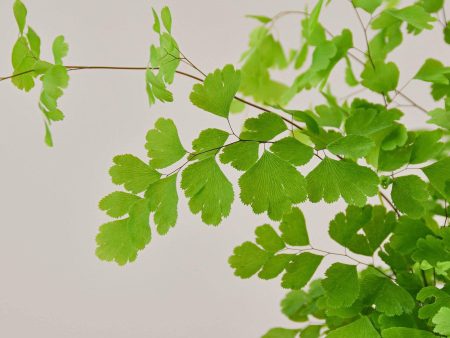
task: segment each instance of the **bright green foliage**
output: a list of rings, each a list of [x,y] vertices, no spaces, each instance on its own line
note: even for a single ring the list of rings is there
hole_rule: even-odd
[[[231,104],[239,88],[240,82],[240,72],[235,70],[232,65],[227,65],[222,70],[218,69],[213,73],[209,74],[205,79],[203,84],[195,84],[192,92],[190,96],[190,99],[193,104],[202,109],[222,117],[228,117]]]
[[[191,151],[185,150],[173,120],[159,118],[147,134],[145,148],[149,159],[142,160],[131,154],[116,156],[110,172],[113,183],[123,186],[124,191],[114,191],[99,201],[99,208],[113,219],[100,226],[96,253],[99,258],[122,265],[135,260],[138,254],[151,240],[152,230],[161,235],[167,234],[178,221],[179,188],[184,190],[191,212],[200,215],[203,223],[217,225],[230,214],[236,186],[243,203],[250,206],[255,213],[264,213],[278,224],[262,221],[255,229],[255,236],[234,249],[229,262],[236,275],[242,278],[278,279],[282,287],[291,289],[281,303],[282,314],[299,325],[270,329],[264,338],[389,338],[450,336],[450,206],[450,67],[444,58],[411,60],[422,67],[408,70],[400,77],[406,81],[414,74],[413,81],[399,82],[400,72],[407,64],[403,62],[393,63],[393,53],[407,40],[416,39],[421,31],[439,27],[422,37],[429,39],[434,32],[450,44],[450,30],[446,21],[443,0],[416,0],[404,3],[397,0],[365,0],[335,1],[315,0],[307,7],[268,16],[250,15],[255,27],[250,34],[248,49],[242,55],[239,66],[229,64],[206,75],[183,52],[172,34],[173,19],[169,8],[152,9],[154,40],[145,72],[146,89],[149,103],[174,101],[174,96],[169,89],[177,74],[197,81],[189,97],[194,106],[226,119],[216,119],[221,125],[209,125],[194,138]],[[85,67],[64,66],[69,48],[62,34],[53,41],[51,62],[41,59],[41,37],[28,25],[27,10],[21,0],[13,0],[12,7],[19,34],[11,49],[12,74],[0,80],[10,79],[19,90],[30,91],[39,80],[43,83],[38,102],[44,118],[46,144],[52,145],[51,124],[65,118],[58,103],[69,82],[69,71]],[[334,202],[340,199],[348,205],[335,204],[336,214],[329,223],[329,239],[315,231],[324,227],[317,217],[306,220],[304,215],[322,215],[321,206],[305,203]],[[301,41],[287,49],[277,25],[288,15],[302,15],[294,20]],[[333,31],[324,20],[330,16],[330,5],[345,7],[355,15],[343,18],[341,32]],[[218,164],[218,160],[242,172],[238,182],[230,182]],[[433,102],[424,100],[411,87],[419,81],[426,82]],[[406,123],[422,112],[428,124],[412,130]],[[322,243],[331,238],[339,248],[319,247],[318,237]],[[245,115],[235,123],[233,115],[244,111]],[[348,87],[355,87],[349,95],[343,92]],[[293,79],[289,84],[277,79]],[[420,54],[408,53],[413,58]],[[355,19],[355,25],[346,22]]]
[[[368,12],[368,13],[372,13],[381,5],[382,1],[383,0],[352,0],[352,4],[353,3],[355,7],[361,8]]]
[[[99,208],[104,211],[110,216],[114,218],[122,217],[128,213],[131,206],[135,203],[141,198],[133,194],[128,193],[119,191],[116,191],[104,197],[99,203]]]
[[[304,287],[310,280],[316,271],[322,260],[323,256],[318,255],[307,252],[299,254],[292,261],[286,268],[286,272],[283,276],[281,285],[285,288],[294,289],[300,289]]]
[[[145,191],[149,185],[159,179],[160,175],[159,173],[143,162],[138,158],[129,154],[124,155],[119,155],[113,158],[114,165],[109,171],[113,183],[119,185],[123,185],[125,189],[135,194]]]
[[[292,166],[284,160],[266,150],[256,164],[243,174],[239,180],[239,185],[241,189],[240,197],[243,203],[247,205],[251,205],[254,212],[259,213],[267,211],[269,217],[274,220],[280,220],[285,212],[290,210],[292,204],[300,203],[306,199],[306,185],[304,177]]]
[[[434,330],[437,333],[443,335],[450,336],[450,308],[448,307],[442,307],[438,312],[433,318],[432,321],[436,326]]]
[[[313,149],[310,147],[302,143],[293,137],[286,137],[276,142],[272,145],[270,149],[274,154],[296,166],[300,166],[305,164],[309,162],[313,156]]]
[[[372,196],[377,193],[378,179],[377,175],[369,168],[360,166],[352,162],[340,161],[334,160],[327,157],[321,161],[317,167],[306,176],[309,199],[313,202],[318,202],[323,199],[327,203],[336,202],[341,195],[347,203],[362,206],[366,203],[367,196]]]
[[[234,199],[234,194],[232,186],[219,167],[214,158],[209,158],[196,162],[188,166],[182,173],[181,187],[184,189],[186,196],[190,199],[189,204],[190,209],[194,214],[201,213],[202,221],[207,224],[218,225],[224,217],[229,215],[231,209],[231,205]]]
[[[431,198],[427,189],[427,184],[417,176],[413,175],[409,175],[407,176],[403,176],[395,179],[392,188],[392,199],[398,209],[412,218],[419,218],[424,215],[426,208],[426,202]]]
[[[363,317],[349,324],[332,331],[327,335],[327,338],[341,338],[347,337],[370,338],[380,338],[379,334],[376,330],[368,317]]]
[[[235,248],[233,254],[229,259],[229,263],[231,267],[235,269],[235,275],[244,278],[248,278],[252,276],[259,271],[264,264],[269,259],[269,253],[266,252],[253,243],[249,242],[246,242],[241,245]]]
[[[338,155],[355,159],[368,155],[370,151],[375,145],[374,141],[367,137],[359,135],[348,135],[332,142],[328,144],[327,149],[331,151],[333,154]]]
[[[175,163],[183,157],[186,153],[186,151],[181,144],[176,127],[173,121],[169,119],[159,118],[155,124],[155,128],[148,131],[146,138],[147,141],[145,146],[148,152],[148,155],[151,159],[150,163],[153,168],[164,168]]]
[[[261,114],[256,118],[250,118],[246,120],[243,129],[245,130],[241,133],[240,138],[245,140],[268,141],[272,139],[276,136],[285,131],[287,128],[281,117],[273,113],[266,112]]]
[[[367,205],[361,208],[354,206],[349,206],[345,213],[338,213],[334,219],[330,223],[329,233],[331,238],[343,246],[355,253],[363,255],[371,256],[378,248],[395,228],[396,224],[396,219],[394,213],[390,212],[387,213],[384,207],[380,206],[373,206]]]
[[[423,171],[430,181],[431,185],[448,200],[450,197],[450,192],[448,188],[448,185],[450,181],[450,158],[448,157],[428,166],[422,169]]]
[[[298,336],[299,330],[280,328],[274,328],[270,330],[261,338],[294,338]]]
[[[145,193],[145,197],[148,199],[150,211],[154,213],[154,223],[156,224],[158,233],[163,235],[167,233],[171,227],[173,227],[176,223],[178,212],[177,210],[178,206],[178,196],[176,183],[177,175],[173,173],[172,175],[154,182],[150,185]]]
[[[373,65],[371,62],[367,62],[363,72],[361,73],[362,83],[365,86],[375,92],[384,94],[397,88],[399,77],[399,71],[397,67],[393,62],[385,63],[380,61],[376,61]]]
[[[335,263],[326,271],[326,278],[322,281],[322,285],[325,291],[328,305],[333,308],[347,307],[353,304],[359,296],[359,285],[357,269],[355,265],[348,265],[340,263]]]
[[[223,149],[222,153],[220,155],[220,159],[222,163],[230,163],[234,168],[238,170],[245,171],[249,169],[257,162],[258,158],[259,143],[251,141],[242,141],[235,143],[231,144]]]
[[[138,251],[143,249],[150,241],[151,235],[149,224],[149,214],[148,201],[142,199],[135,203],[130,209],[129,218],[119,220],[104,224],[100,227],[100,231],[96,238],[98,246],[96,252],[97,256],[102,259],[108,261],[116,261],[120,266],[136,259]]]
[[[309,237],[307,231],[306,224],[304,216],[302,212],[299,208],[294,208],[289,212],[284,214],[282,221],[280,225],[281,236],[285,243],[289,245],[296,246],[305,246],[309,245]]]
[[[195,160],[199,160],[204,159],[210,157],[214,157],[218,153],[225,143],[229,136],[229,133],[219,129],[210,128],[202,131],[197,139],[194,140],[192,146],[194,150],[194,154],[191,154],[191,159]]]

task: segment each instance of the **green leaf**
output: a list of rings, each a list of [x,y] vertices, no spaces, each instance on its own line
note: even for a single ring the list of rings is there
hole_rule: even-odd
[[[165,168],[175,163],[185,156],[186,152],[180,141],[176,126],[171,119],[159,118],[155,124],[155,128],[148,131],[146,138],[147,141],[144,147],[148,150],[148,155],[151,159],[150,163],[153,168]]]
[[[426,203],[430,198],[427,184],[417,176],[413,175],[406,175],[408,176],[397,177],[394,181],[391,194],[393,202],[399,210],[412,218],[420,218],[426,213]]]
[[[129,214],[129,218],[119,220],[103,224],[100,228],[96,239],[97,245],[96,253],[99,258],[106,261],[116,261],[119,265],[123,265],[136,259],[138,251],[143,249],[150,241],[151,237],[151,233],[149,225],[149,216],[148,201],[142,199],[134,204],[131,208]]]
[[[319,338],[320,336],[321,326],[319,325],[310,325],[303,329],[301,333],[300,338]]]
[[[299,208],[292,208],[290,212],[285,213],[283,216],[282,221],[279,227],[281,232],[281,237],[285,243],[294,246],[306,246],[310,244],[304,216],[302,212]]]
[[[254,212],[258,214],[267,211],[270,218],[274,220],[280,220],[285,212],[290,210],[292,204],[296,204],[305,200],[306,196],[305,181],[303,176],[293,167],[287,162],[266,150],[257,163],[241,176],[239,180],[239,185],[241,189],[240,197],[243,203],[247,205],[251,205]]]
[[[160,34],[161,29],[160,26],[160,22],[159,17],[157,13],[153,7],[152,10],[154,20],[153,29],[156,33]]]
[[[37,34],[32,28],[28,26],[27,37],[29,44],[31,50],[37,59],[39,59],[40,55],[41,42],[40,38]]]
[[[431,117],[432,118],[427,121],[427,123],[432,124],[434,124],[443,128],[450,130],[450,112],[440,108],[436,108],[428,113]]]
[[[330,223],[329,233],[331,238],[348,249],[355,253],[370,256],[374,253],[395,228],[397,224],[395,214],[392,212],[386,213],[386,209],[381,206],[373,206],[367,205],[362,208],[351,206],[347,207],[346,213],[338,213]]]
[[[284,271],[286,267],[295,255],[291,254],[277,254],[279,255],[274,255],[269,258],[264,264],[261,270],[258,274],[259,278],[267,280],[275,278]]]
[[[450,251],[447,247],[445,242],[440,239],[430,235],[429,235],[424,238],[419,238],[416,244],[416,249],[413,254],[412,257],[415,261],[421,263],[425,261],[433,267],[438,267],[440,262],[446,262],[450,261]]]
[[[432,186],[447,199],[450,199],[450,193],[448,192],[447,185],[450,180],[450,158],[447,157],[426,167],[421,169],[428,178]]]
[[[195,106],[219,116],[227,118],[229,114],[231,104],[239,88],[240,82],[240,72],[235,70],[232,65],[226,65],[222,70],[218,69],[213,73],[209,74],[205,79],[203,84],[195,84],[190,95],[190,100]]]
[[[445,307],[440,309],[437,314],[433,317],[432,322],[436,325],[434,331],[435,332],[442,335],[450,336],[450,309],[449,307]]]
[[[345,58],[346,62],[346,66],[347,64],[345,71],[345,80],[348,85],[352,87],[357,86],[359,83],[359,81],[357,80],[352,68],[352,65],[348,57]]]
[[[331,151],[334,155],[340,155],[354,159],[366,156],[371,150],[375,145],[374,141],[367,137],[359,135],[347,135],[328,144],[327,149]]]
[[[293,137],[287,137],[275,142],[271,147],[270,150],[276,155],[290,163],[295,166],[299,166],[307,164],[313,156],[313,149],[310,147],[302,143]]]
[[[436,19],[426,12],[423,7],[416,5],[412,5],[399,9],[389,9],[384,11],[394,17],[407,23],[413,27],[420,30],[425,29],[431,29],[434,27],[429,23],[436,21]]]
[[[219,129],[211,128],[202,131],[197,139],[194,140],[192,144],[194,151],[190,156],[190,160],[199,160],[215,156],[221,149],[225,143],[229,136],[229,133]]]
[[[34,74],[32,71],[36,63],[35,57],[29,47],[27,39],[21,35],[16,42],[13,47],[11,59],[13,68],[14,70],[13,75],[15,75],[11,80],[16,87],[21,90],[30,91],[34,86]]]
[[[287,130],[286,124],[284,122],[281,117],[273,113],[266,112],[259,115],[255,118],[250,118],[246,120],[243,127],[244,131],[241,133],[240,138],[245,140],[268,141],[274,138],[274,137]]]
[[[256,239],[256,243],[260,245],[266,251],[271,253],[275,253],[285,248],[284,242],[273,228],[270,225],[266,224],[261,226],[260,226],[255,229]]]
[[[336,202],[341,195],[347,203],[362,206],[366,203],[367,196],[372,196],[376,194],[378,190],[378,177],[373,171],[366,167],[363,167],[351,162],[332,160],[326,156],[319,165],[306,176],[308,193],[310,201],[316,203],[323,199],[327,203]]]
[[[327,338],[345,338],[349,337],[368,338],[381,338],[377,331],[373,326],[371,322],[367,317],[364,316],[359,319],[351,323],[344,326],[338,328],[330,332],[327,336]]]
[[[322,282],[322,287],[324,288],[327,299],[328,306],[335,308],[349,307],[351,305],[355,302],[359,295],[359,285],[357,269],[355,265],[350,265],[339,263],[334,263],[326,272],[326,278]]]
[[[372,269],[364,271],[366,272],[362,278],[360,283],[361,293],[360,297],[364,304],[371,305],[373,304],[378,312],[382,313],[388,316],[398,316],[404,313],[411,313],[415,306],[415,302],[411,295],[404,289],[377,271]]]
[[[234,192],[231,184],[221,170],[214,158],[207,158],[207,159],[193,163],[186,168],[182,174],[181,187],[184,189],[186,197],[190,198],[189,203],[190,210],[195,214],[201,212],[202,221],[207,224],[214,225],[218,225],[225,217],[229,215],[231,209],[231,205],[234,199]]]
[[[19,0],[15,0],[13,7],[14,17],[15,15],[16,22],[18,26],[20,34],[22,35],[25,27],[26,23],[27,10],[24,4]]]
[[[251,167],[257,162],[258,158],[259,143],[251,141],[240,141],[236,143],[231,144],[226,147],[222,149],[222,153],[220,154],[220,158],[221,162],[225,164],[230,163],[232,167],[238,170],[245,171]]]
[[[443,134],[442,130],[437,130],[420,132],[416,138],[413,145],[410,161],[411,164],[416,164],[423,163],[429,160],[437,157],[441,152],[443,150],[444,144],[439,142],[438,141],[442,138]]]
[[[404,216],[399,219],[398,224],[391,239],[391,244],[392,248],[400,252],[401,254],[406,255],[411,254],[416,248],[416,244],[419,238],[425,238],[427,235],[432,234],[431,230],[428,228],[423,220],[415,220],[405,216]]]
[[[416,298],[420,302],[425,304],[419,309],[418,314],[419,319],[427,319],[432,318],[439,312],[441,308],[446,307],[450,307],[450,294],[434,286],[429,286],[421,289]]]
[[[391,62],[385,63],[381,61],[375,61],[373,66],[370,62],[367,62],[365,67],[361,75],[362,81],[362,85],[375,92],[384,94],[390,91],[395,90],[398,84],[399,76],[399,72],[398,68],[395,63]]]
[[[169,33],[171,33],[172,24],[172,20],[171,13],[169,7],[166,6],[162,9],[161,14],[161,19],[163,23],[164,26]]]
[[[355,7],[364,9],[367,12],[372,14],[381,4],[382,2],[382,0],[352,0],[352,2]]]
[[[296,255],[286,268],[286,272],[282,278],[282,287],[292,289],[300,289],[304,287],[310,280],[314,274],[321,262],[324,257],[307,252]]]
[[[40,99],[39,106],[41,110],[47,119],[51,121],[61,121],[64,117],[63,113],[59,110],[58,106],[58,102],[59,98],[63,95],[63,89],[67,88],[69,81],[68,71],[63,65],[59,65],[52,66],[45,72],[41,78],[42,82],[42,90],[40,95]]]
[[[109,172],[113,183],[117,185],[123,185],[125,189],[135,194],[145,191],[149,185],[159,179],[160,174],[138,158],[129,154],[124,155],[118,155],[113,158],[114,166],[112,166]]]
[[[52,49],[54,58],[55,64],[60,65],[64,64],[63,63],[62,59],[67,56],[69,49],[69,47],[65,40],[64,36],[60,35],[60,36],[56,37],[53,43]]]
[[[450,73],[450,69],[444,66],[440,61],[431,58],[426,60],[414,78],[420,80],[433,83],[447,85],[449,84],[449,80],[446,75]]]
[[[262,336],[262,338],[295,338],[299,332],[300,331],[296,329],[276,328],[271,328],[267,333]]]
[[[99,208],[104,211],[110,216],[114,218],[122,217],[128,213],[131,206],[141,199],[140,197],[133,194],[128,193],[119,191],[116,191],[104,197],[99,203]]]
[[[254,19],[264,24],[266,24],[272,21],[273,20],[269,17],[260,15],[246,15],[246,18],[249,18]]]
[[[249,242],[246,242],[241,245],[235,248],[232,255],[228,261],[231,267],[235,269],[234,274],[241,278],[249,278],[258,272],[262,267],[269,257],[269,253],[266,252],[253,243]]]
[[[432,333],[431,332],[417,329],[402,327],[391,327],[393,328],[389,328],[382,331],[382,338],[402,338],[406,337],[413,338],[433,338],[438,337]]]
[[[154,223],[156,224],[158,233],[162,235],[166,234],[170,229],[170,228],[175,226],[178,215],[177,209],[178,203],[178,196],[176,182],[177,174],[174,174],[159,180],[158,180],[150,185],[145,193],[145,196],[149,201],[150,212],[154,212]]]
[[[173,102],[173,96],[171,92],[167,90],[166,85],[163,80],[163,73],[161,72],[156,76],[150,68],[146,72],[146,89],[150,105],[154,104],[157,99],[162,102]]]

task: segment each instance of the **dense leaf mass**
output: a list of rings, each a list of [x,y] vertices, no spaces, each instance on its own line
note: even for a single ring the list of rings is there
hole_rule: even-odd
[[[273,16],[250,15],[254,28],[250,34],[248,49],[243,54],[239,65],[230,64],[206,74],[183,53],[174,35],[174,20],[168,7],[152,10],[154,39],[144,77],[149,104],[172,102],[175,98],[169,88],[177,74],[196,81],[189,96],[193,110],[209,112],[217,125],[208,125],[193,138],[191,150],[186,150],[180,138],[188,132],[169,118],[158,118],[146,135],[147,160],[130,154],[115,156],[109,172],[113,183],[124,188],[111,193],[99,201],[99,208],[114,219],[100,226],[96,241],[98,258],[122,265],[133,261],[150,242],[153,232],[164,236],[177,224],[180,188],[184,193],[189,209],[206,224],[219,225],[230,213],[236,196],[256,214],[267,213],[265,224],[255,227],[254,236],[235,248],[228,261],[235,275],[242,278],[276,279],[288,291],[280,310],[294,323],[290,328],[272,327],[263,338],[353,338],[450,337],[450,157],[450,67],[437,57],[418,61],[419,53],[407,53],[413,62],[395,64],[391,56],[405,41],[439,34],[444,43],[450,44],[450,32],[443,0],[418,0],[407,3],[393,0],[362,0],[336,1],[315,0],[310,8],[282,12]],[[59,102],[74,70],[98,68],[64,65],[69,48],[63,36],[56,36],[51,47],[52,61],[41,59],[41,38],[28,24],[28,11],[22,0],[15,0],[12,9],[19,33],[11,52],[12,75],[0,79],[10,79],[15,87],[28,92],[40,81],[39,108],[44,119],[46,144],[53,145],[52,124],[65,119]],[[300,45],[288,45],[279,34],[277,22],[288,15],[300,15],[299,29]],[[344,16],[341,24],[352,26],[335,33],[328,25],[323,12],[333,13],[332,6],[348,7],[363,32],[359,32],[349,22],[352,16]],[[330,219],[327,238],[322,238],[321,243],[334,242],[329,248],[316,245],[318,234],[325,233],[327,222],[318,223],[323,206],[309,203],[338,202],[332,206],[337,214]],[[421,82],[431,94],[426,106],[408,93],[407,87]],[[427,122],[416,130],[404,124],[421,112]],[[412,64],[422,65],[417,69],[403,69]],[[108,69],[130,69],[126,67],[100,67]],[[305,93],[300,100],[294,100],[299,92]],[[244,111],[239,122],[234,116]],[[353,86],[349,96],[343,92]],[[179,114],[184,119],[190,111]]]

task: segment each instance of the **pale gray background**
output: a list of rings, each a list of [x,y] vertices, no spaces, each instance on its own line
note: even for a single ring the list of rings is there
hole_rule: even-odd
[[[135,263],[122,267],[99,261],[94,255],[97,226],[109,219],[97,209],[98,199],[114,190],[107,173],[114,154],[132,153],[144,156],[145,133],[159,116],[171,117],[176,121],[186,147],[202,128],[211,126],[227,128],[221,119],[193,107],[187,100],[193,81],[177,76],[174,87],[176,103],[148,108],[142,72],[83,71],[71,73],[70,86],[60,104],[68,118],[54,126],[55,149],[48,149],[43,142],[43,124],[37,105],[39,88],[28,94],[17,91],[9,82],[0,83],[0,176],[2,181],[0,195],[0,336],[11,338],[26,337],[115,338],[126,337],[199,338],[258,337],[272,326],[291,325],[279,312],[279,303],[285,292],[279,287],[279,281],[241,280],[234,276],[226,261],[235,246],[253,237],[253,229],[267,219],[263,216],[255,216],[237,200],[231,215],[217,228],[206,226],[188,211],[184,197],[180,201],[180,216],[177,226],[164,238],[157,235]],[[226,63],[235,63],[246,46],[248,33],[257,23],[243,17],[248,13],[271,15],[285,9],[303,9],[307,1],[291,0],[212,1],[202,0],[181,1],[57,0],[28,0],[29,22],[43,38],[43,55],[48,57],[52,38],[63,33],[71,46],[67,64],[140,66],[147,64],[149,44],[152,40],[150,5],[160,8],[165,4],[171,7],[174,18],[174,33],[184,53],[207,72]],[[392,56],[403,69],[401,85],[410,78],[426,56],[434,55],[445,61],[450,56],[438,32],[424,34],[417,42],[407,38],[406,47]],[[312,240],[318,246],[339,249],[324,238],[329,220],[344,206],[339,203],[330,206],[303,204]],[[17,29],[10,10],[12,1],[0,0],[0,75],[10,74],[10,50],[17,36]],[[335,0],[323,16],[334,33],[347,24],[354,30],[356,43],[363,48],[361,30],[347,1]],[[277,31],[288,46],[295,47],[298,43],[298,17],[288,17],[277,23]],[[414,83],[405,90],[424,106],[432,107],[425,86]],[[318,95],[306,94],[297,99],[297,108],[306,108],[313,102],[319,103]],[[424,121],[422,113],[413,109],[408,112],[407,121],[415,126]],[[339,96],[349,92],[345,87],[334,86]],[[238,174],[227,166],[226,173],[235,180]],[[232,119],[236,129],[240,124],[240,117]],[[254,115],[257,111],[247,110],[246,115]]]

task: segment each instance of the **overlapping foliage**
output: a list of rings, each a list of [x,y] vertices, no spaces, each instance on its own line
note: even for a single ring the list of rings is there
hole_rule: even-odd
[[[159,13],[153,9],[154,31],[159,38],[159,45],[152,45],[146,75],[146,86],[150,104],[174,101],[169,88],[182,62],[200,73],[195,84],[189,97],[193,105],[223,121],[224,130],[211,128],[201,131],[188,151],[186,143],[181,141],[174,121],[164,118],[158,119],[146,138],[147,160],[128,154],[116,156],[110,172],[113,183],[124,188],[101,199],[99,207],[114,219],[101,226],[97,239],[97,256],[121,264],[132,262],[151,240],[153,224],[159,234],[165,235],[176,225],[180,186],[188,201],[190,210],[206,224],[217,225],[230,214],[233,201],[238,198],[256,213],[266,213],[271,222],[255,228],[255,237],[236,247],[228,261],[236,276],[247,279],[255,275],[265,280],[280,277],[282,287],[290,290],[281,304],[282,311],[298,328],[274,328],[265,333],[264,338],[345,338],[450,337],[450,229],[447,225],[450,184],[449,132],[450,128],[450,69],[443,60],[425,59],[412,80],[429,83],[435,107],[427,110],[407,96],[399,86],[399,68],[390,58],[390,53],[400,47],[405,35],[416,35],[438,26],[445,42],[450,43],[450,30],[440,15],[445,12],[444,0],[420,0],[408,6],[385,0],[345,0],[338,5],[353,7],[367,43],[364,49],[355,45],[351,31],[347,29],[334,35],[318,20],[330,1],[318,0],[311,11],[284,12],[272,17],[252,15],[258,25],[250,34],[249,48],[242,56],[240,67],[227,65],[205,75],[181,52],[172,32],[172,16],[167,6]],[[40,106],[46,121],[46,142],[52,144],[48,125],[64,118],[56,103],[68,83],[67,71],[71,68],[61,63],[69,48],[60,36],[53,45],[54,64],[40,60],[40,39],[30,26],[25,33],[27,11],[20,0],[15,0],[14,11],[20,34],[13,50],[13,82],[19,89],[30,90],[38,77],[43,83]],[[336,253],[313,245],[308,234],[309,223],[301,209],[303,201],[334,203],[340,199],[349,205],[329,221],[329,237],[344,248]],[[288,53],[271,30],[276,21],[289,14],[301,15],[302,45]],[[344,80],[349,87],[359,86],[377,95],[375,102],[361,97],[338,100],[331,92],[330,76],[340,63],[346,67]],[[428,124],[419,130],[410,130],[402,122],[402,117],[415,111],[401,111],[400,98],[415,109],[429,115]],[[318,90],[325,102],[309,108],[297,107],[290,102],[300,91]],[[246,106],[259,115],[247,118],[239,135],[231,128],[230,113],[241,111]],[[272,70],[287,70],[297,75],[292,83],[286,84],[274,79]],[[242,172],[235,185],[223,174],[223,164]],[[311,281],[320,267],[326,271],[324,277]]]

